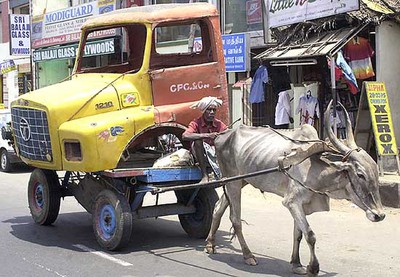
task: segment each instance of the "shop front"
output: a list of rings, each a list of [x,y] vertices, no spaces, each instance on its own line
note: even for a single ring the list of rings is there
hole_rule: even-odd
[[[292,22],[294,17],[289,14],[280,14],[278,9],[268,22],[272,32],[272,36],[276,41],[276,46],[270,48],[255,57],[261,65],[265,66],[268,72],[265,89],[265,100],[261,107],[264,111],[263,125],[276,126],[275,113],[278,106],[280,91],[287,91],[289,97],[285,98],[290,108],[290,115],[294,120],[289,124],[289,128],[294,128],[306,123],[315,126],[321,139],[325,137],[322,117],[330,100],[341,103],[349,113],[352,124],[351,128],[357,133],[357,123],[364,119],[358,113],[360,106],[360,97],[363,83],[367,81],[384,81],[391,87],[398,83],[398,78],[392,78],[394,71],[399,72],[399,68],[396,63],[383,65],[384,61],[391,60],[395,61],[399,59],[393,51],[389,52],[385,51],[383,47],[393,50],[390,41],[397,42],[399,37],[398,30],[399,22],[397,17],[399,5],[384,9],[365,0],[354,1],[354,7],[340,11],[333,7],[329,9],[321,9],[321,18],[308,18],[307,10],[301,16],[305,16],[304,21]],[[339,138],[345,139],[346,134],[343,110],[339,108],[331,114],[330,123]],[[396,91],[388,91],[389,97],[396,101],[390,105],[398,107]],[[270,14],[275,2],[267,0],[263,2]],[[360,145],[372,154],[374,146],[372,139],[369,144]],[[324,14],[325,10],[333,10],[335,14]],[[336,3],[325,3],[326,7],[330,7]],[[297,18],[301,15],[296,12]],[[312,3],[308,3],[310,9]]]
[[[52,10],[42,13],[37,3],[33,5],[32,30],[32,43],[33,53],[32,57],[34,72],[34,85],[35,89],[44,87],[61,81],[67,78],[71,75],[75,60],[76,55],[76,51],[80,37],[80,29],[82,25],[89,17],[112,11],[119,8],[120,2],[115,0],[98,0],[61,9]],[[98,32],[92,36],[91,44],[86,46],[87,57],[93,57],[87,60],[95,66],[107,65],[109,61],[115,59],[115,55],[120,55],[122,58],[122,45],[119,41],[120,34],[112,30],[109,32]]]
[[[298,43],[298,40],[287,45],[281,45],[267,50],[256,57],[268,70],[269,80],[265,94],[270,95],[271,103],[277,103],[280,91],[287,91],[289,95],[290,115],[293,121],[289,128],[298,127],[303,124],[312,124],[323,138],[323,124],[322,115],[331,99],[337,100],[343,104],[349,113],[354,127],[357,114],[361,81],[366,79],[373,80],[375,75],[373,71],[374,58],[373,39],[370,34],[372,30],[368,24],[354,27],[349,26],[312,35]],[[369,52],[369,61],[371,65],[367,74],[355,76],[344,57],[352,55],[351,45],[359,45],[357,41],[363,41]],[[337,131],[344,139],[345,133],[344,114],[339,110],[335,119]],[[275,127],[275,109],[269,109],[269,118],[274,120],[266,123]],[[348,69],[349,75],[345,74]]]

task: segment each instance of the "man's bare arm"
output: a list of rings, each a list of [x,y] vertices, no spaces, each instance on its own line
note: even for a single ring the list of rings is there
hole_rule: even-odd
[[[192,141],[197,140],[210,138],[211,139],[215,139],[215,137],[219,134],[215,132],[211,133],[186,133],[186,132],[182,134],[182,139],[185,141]]]

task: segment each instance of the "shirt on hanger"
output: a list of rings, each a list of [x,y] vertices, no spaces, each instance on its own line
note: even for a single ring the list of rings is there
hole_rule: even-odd
[[[300,125],[306,124],[313,125],[314,123],[314,114],[318,119],[320,116],[319,107],[319,103],[317,98],[310,95],[308,96],[302,95],[299,99],[298,108],[297,106],[296,113],[300,113]]]
[[[264,84],[268,82],[268,74],[267,67],[263,65],[261,65],[256,71],[254,76],[253,79],[250,91],[249,100],[250,103],[258,103],[263,102],[265,101],[264,90]]]
[[[372,65],[371,57],[373,56],[374,52],[367,39],[360,37],[356,37],[358,38],[353,39],[344,46],[343,53],[345,58],[349,61],[349,65],[352,69],[356,78],[361,80],[369,78],[375,76],[375,74]]]
[[[281,91],[278,95],[278,101],[276,106],[275,115],[275,125],[278,125],[289,124],[290,122],[289,118],[291,113],[290,98],[290,97],[288,93],[289,90],[284,90],[286,91]]]

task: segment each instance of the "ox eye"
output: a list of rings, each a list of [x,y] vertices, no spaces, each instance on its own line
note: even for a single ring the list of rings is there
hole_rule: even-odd
[[[359,178],[363,180],[366,180],[365,176],[362,174],[359,173],[357,174],[358,178]]]

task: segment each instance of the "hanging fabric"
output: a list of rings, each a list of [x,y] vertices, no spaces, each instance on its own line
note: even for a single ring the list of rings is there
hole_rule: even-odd
[[[347,63],[343,56],[341,51],[339,51],[337,55],[336,61],[336,65],[340,68],[344,77],[348,81],[347,83],[351,92],[351,93],[356,94],[359,90],[356,78],[351,68]]]
[[[375,76],[372,64],[371,57],[375,54],[367,39],[360,37],[356,37],[349,42],[344,46],[343,53],[345,58],[349,61],[349,65],[352,69],[356,78],[362,80]]]
[[[268,74],[267,67],[263,65],[261,65],[256,71],[252,81],[249,98],[249,102],[252,103],[257,103],[264,102],[265,100],[264,90],[264,86],[268,81]]]
[[[317,98],[312,96],[310,91],[307,92],[307,93],[299,98],[299,101],[298,106],[296,110],[296,113],[300,113],[300,125],[307,124],[311,125],[313,126],[315,119],[320,117],[319,108],[319,103]]]

